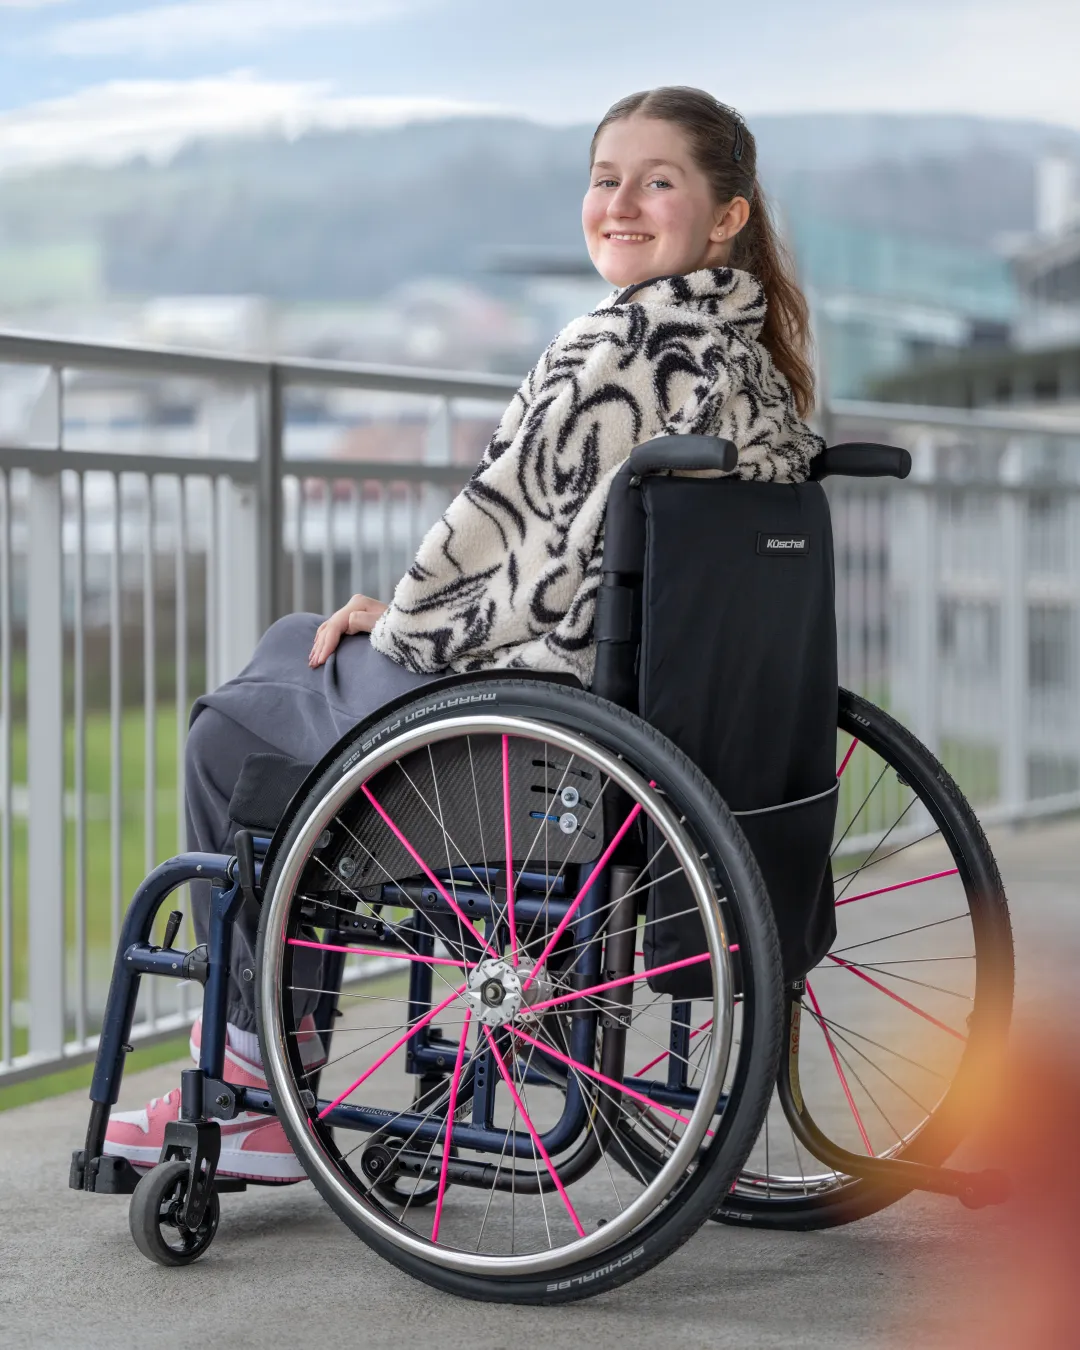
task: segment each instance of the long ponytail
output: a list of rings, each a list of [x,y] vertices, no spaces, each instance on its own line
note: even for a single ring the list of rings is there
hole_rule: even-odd
[[[745,197],[751,210],[746,224],[733,241],[730,265],[752,273],[764,290],[768,309],[760,340],[789,384],[799,416],[806,416],[813,410],[815,394],[808,305],[796,279],[794,261],[780,240],[757,176],[757,151],[755,138],[737,113],[703,90],[684,86],[667,86],[630,95],[613,104],[599,124],[592,139],[591,160],[602,130],[611,123],[635,114],[672,122],[686,132],[695,161],[710,180],[717,203],[726,203],[736,196]]]

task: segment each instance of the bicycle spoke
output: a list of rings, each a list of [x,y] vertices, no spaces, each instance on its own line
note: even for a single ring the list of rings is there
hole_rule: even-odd
[[[860,743],[857,738],[853,737],[841,764],[836,772],[837,780],[841,778],[856,748]]]
[[[579,1237],[585,1237],[585,1232],[546,1149],[519,1096],[489,1028],[484,1025],[483,1033],[488,1042],[491,1052],[509,1093],[522,1118],[537,1150],[567,1211]]]
[[[467,1008],[461,1035],[450,1088],[449,1102],[447,1110],[447,1124],[439,1183],[431,1237],[432,1243],[437,1241],[446,1187],[447,1171],[452,1145],[452,1132],[458,1093],[472,1010]]]
[[[821,1026],[835,1069],[843,1089],[844,1094],[855,1121],[868,1155],[874,1157],[874,1152],[860,1114],[853,1097],[832,1037],[823,1020]],[[820,1008],[809,981],[806,981],[806,992],[820,1018]]]
[[[868,939],[839,948],[835,948],[828,954],[832,957],[869,945],[873,945],[918,932],[926,931],[946,924],[965,920],[970,921],[970,914],[966,912],[955,915],[948,918],[931,922]]]
[[[376,812],[424,873],[461,922],[483,949],[493,956],[497,955],[490,945],[481,935],[453,898],[388,814],[377,801],[365,782],[360,789]]]
[[[963,1042],[967,1038],[956,1030],[876,981],[857,966],[845,961],[830,953],[828,959],[846,968],[853,974],[925,1020]]]
[[[503,734],[502,743],[503,798],[507,887],[506,909],[509,931],[511,962],[516,967],[519,963],[517,933],[515,921],[514,902],[514,876],[510,792],[509,737]]]
[[[416,1022],[407,1033],[403,1036],[371,1066],[347,1089],[319,1113],[319,1119],[323,1119],[335,1108],[339,1105],[399,1049],[437,1016],[445,1008],[465,991],[467,984],[463,984]]]
[[[952,868],[894,884],[835,901],[837,907],[875,896],[895,891],[958,874],[958,868]]]

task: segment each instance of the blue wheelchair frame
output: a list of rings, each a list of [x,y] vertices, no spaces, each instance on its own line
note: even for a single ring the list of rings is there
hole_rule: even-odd
[[[142,1175],[125,1159],[103,1153],[110,1108],[117,1102],[142,975],[194,980],[204,985],[199,1065],[181,1073],[180,1122],[167,1133],[162,1160],[189,1152],[194,1172],[212,1150],[197,1128],[211,1119],[230,1120],[243,1111],[276,1115],[270,1091],[232,1086],[224,1081],[227,1001],[234,921],[246,894],[255,892],[271,840],[239,830],[235,855],[190,852],[161,863],[138,887],[125,917],[115,960],[90,1094],[92,1108],[85,1146],[72,1157],[71,1186],[105,1193],[129,1193]],[[461,1084],[461,1101],[472,1099],[472,1121],[454,1123],[454,1141],[466,1148],[532,1160],[535,1148],[528,1133],[495,1128],[493,1118],[497,1076],[490,1048],[476,1057]],[[162,946],[151,943],[156,916],[171,893],[186,882],[211,881],[208,942],[186,953],[171,946],[176,929],[171,919]],[[418,1114],[340,1103],[326,1114],[325,1124],[434,1144],[446,1123]],[[626,1085],[667,1105],[693,1109],[697,1093],[688,1086],[686,1048],[690,1025],[689,1004],[674,1004],[667,1080],[626,1077]],[[592,941],[608,901],[608,877],[601,873],[575,913],[571,930],[581,948],[572,965],[583,989],[601,979],[601,941]],[[565,877],[525,872],[517,880],[514,911],[524,922],[542,916],[556,926],[570,908]],[[458,900],[476,920],[498,920],[497,877],[457,868],[450,870]],[[587,1106],[576,1077],[568,1076],[559,1121],[540,1137],[550,1153],[569,1147],[587,1125]],[[453,1057],[431,1026],[422,1027],[409,1041],[405,1068],[417,1077],[449,1070]],[[334,1015],[345,952],[326,954],[325,989],[313,1016],[329,1055]],[[600,1013],[568,1004],[572,1017],[569,1048],[571,1056],[582,1061],[592,1054]],[[409,1025],[432,1008],[432,965],[409,962]],[[436,929],[420,922],[402,942],[389,924],[376,940],[385,948],[433,955]],[[422,888],[415,913],[453,915],[452,909],[432,886]],[[530,1064],[524,1081],[551,1087],[553,1077]],[[491,892],[462,884],[464,875],[493,884]],[[348,927],[327,935],[328,945],[350,939]],[[240,1189],[248,1183],[221,1178],[218,1189]],[[506,949],[508,933],[492,933],[496,950]]]

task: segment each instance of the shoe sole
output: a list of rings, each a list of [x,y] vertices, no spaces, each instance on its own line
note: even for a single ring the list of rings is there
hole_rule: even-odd
[[[223,1148],[216,1171],[218,1176],[274,1184],[290,1184],[308,1179],[295,1155],[264,1153]],[[148,1169],[159,1163],[161,1147],[112,1145],[107,1141],[104,1148],[105,1155],[125,1157],[136,1168]]]

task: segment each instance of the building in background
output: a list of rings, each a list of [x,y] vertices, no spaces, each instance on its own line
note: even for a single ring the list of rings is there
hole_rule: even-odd
[[[1080,165],[1070,155],[1054,152],[1039,160],[1035,177],[1035,230],[1007,241],[1016,291],[1016,310],[1007,345],[982,350],[977,345],[960,353],[917,353],[907,367],[888,373],[871,384],[871,393],[891,401],[972,408],[1014,406],[1074,413],[1080,410]]]
[[[1006,344],[1018,307],[1017,285],[1006,259],[987,251],[919,236],[860,227],[789,209],[784,216],[785,234],[811,307],[822,390],[827,398],[864,398],[882,379],[917,362],[935,361]]]

